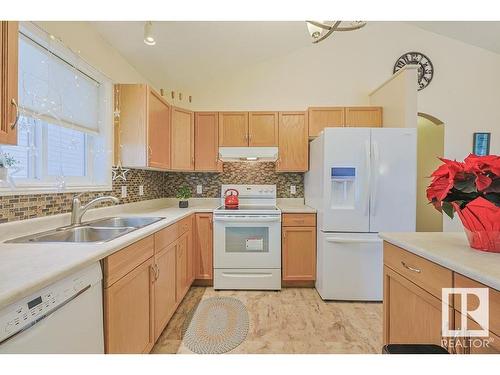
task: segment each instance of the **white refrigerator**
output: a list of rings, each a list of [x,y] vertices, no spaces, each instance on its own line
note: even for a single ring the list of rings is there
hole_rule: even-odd
[[[305,175],[305,203],[317,210],[318,227],[317,238],[317,273],[316,288],[324,300],[381,301],[383,292],[383,256],[382,241],[378,236],[378,232],[415,232],[416,214],[416,129],[396,128],[325,128],[321,135],[310,143],[310,169]]]

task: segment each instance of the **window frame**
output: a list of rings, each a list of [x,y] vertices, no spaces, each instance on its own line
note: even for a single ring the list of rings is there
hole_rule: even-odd
[[[54,193],[69,193],[87,191],[108,191],[112,189],[111,171],[113,155],[113,124],[112,113],[113,83],[109,78],[86,62],[78,55],[78,70],[92,79],[99,83],[99,118],[100,126],[98,135],[85,134],[85,163],[86,177],[71,176],[65,177],[65,188],[61,189],[56,186],[57,176],[49,176],[40,172],[40,168],[47,165],[48,150],[47,145],[47,125],[42,125],[41,133],[35,136],[40,137],[43,145],[39,156],[29,155],[28,159],[34,163],[35,174],[30,176],[30,171],[28,171],[28,178],[13,178],[15,184],[14,188],[0,187],[0,195],[16,195]],[[19,31],[43,46],[49,37],[47,33],[31,22],[20,22]],[[75,59],[76,54],[68,47],[59,42],[51,44],[51,51],[58,57],[74,67],[71,61]],[[99,143],[104,151],[97,155],[92,152]],[[43,175],[43,179],[39,180],[37,176]],[[47,123],[52,123],[47,119],[43,119]]]

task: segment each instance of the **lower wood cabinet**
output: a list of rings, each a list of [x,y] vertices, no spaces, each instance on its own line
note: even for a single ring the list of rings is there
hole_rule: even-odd
[[[194,214],[167,227],[116,252],[103,260],[104,280],[104,302],[105,348],[106,353],[145,353],[149,352],[169,321],[191,286],[195,274],[194,264],[196,260],[194,254]],[[211,243],[212,238],[204,237],[202,241]],[[211,236],[211,230],[201,235]]]
[[[153,257],[146,261],[104,290],[105,328],[105,353],[148,353],[154,345],[154,294]]]
[[[395,344],[400,343],[431,344],[442,345],[441,324],[442,319],[441,314],[441,301],[429,293],[414,284],[388,267],[384,266],[384,344],[388,343]]]
[[[457,273],[387,242],[384,243],[384,344],[411,343],[437,344],[447,348],[450,353],[465,354],[481,354],[500,353],[500,291],[495,290]],[[458,288],[487,288],[489,296],[489,331],[487,337],[442,337],[442,310],[441,289],[453,287]],[[463,328],[470,330],[480,330],[480,325],[462,310],[461,294],[455,294],[449,300],[447,310],[449,325],[449,329],[459,330]],[[467,300],[467,311],[474,311],[477,307],[478,300],[471,295]],[[462,316],[467,326],[462,328]]]
[[[314,281],[316,278],[316,214],[282,214],[282,281]]]
[[[213,280],[213,217],[212,213],[197,213],[195,216],[194,245],[194,266],[195,270],[194,275],[195,279],[200,280]]]
[[[177,306],[176,289],[176,253],[177,243],[172,243],[155,255],[155,263],[156,267],[155,271],[154,290],[155,295],[154,302],[154,326],[155,340],[157,340],[173,314]]]
[[[188,235],[189,234],[185,233],[177,240],[176,245],[176,279],[175,283],[176,287],[176,296],[177,302],[180,302],[186,293],[190,286],[189,274],[188,267]]]

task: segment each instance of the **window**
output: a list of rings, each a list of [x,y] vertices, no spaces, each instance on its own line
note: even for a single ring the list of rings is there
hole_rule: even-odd
[[[15,168],[9,169],[16,186],[12,190],[15,194],[22,190],[43,192],[64,189],[68,191],[91,190],[103,190],[111,188],[110,170],[111,166],[111,82],[84,62],[76,55],[58,41],[45,34],[30,23],[21,23],[19,38],[19,103],[21,110],[18,125],[18,146],[0,146],[3,153],[7,153],[16,160]],[[4,193],[6,188],[0,188]]]

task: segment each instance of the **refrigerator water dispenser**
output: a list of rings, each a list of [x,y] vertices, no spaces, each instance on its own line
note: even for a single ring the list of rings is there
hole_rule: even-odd
[[[330,202],[331,208],[344,209],[354,208],[355,200],[355,193],[356,171],[356,167],[331,167],[331,193]]]

